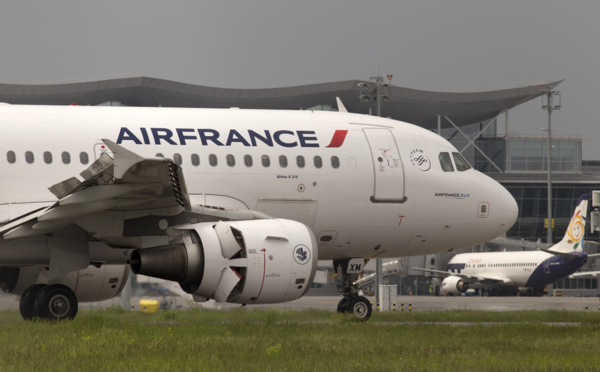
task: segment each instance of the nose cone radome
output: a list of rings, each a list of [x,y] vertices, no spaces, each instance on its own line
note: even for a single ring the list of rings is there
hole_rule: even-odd
[[[505,233],[513,226],[517,219],[519,211],[517,203],[513,196],[502,185],[498,184],[499,188],[500,201],[502,210],[501,222],[498,228],[498,235],[501,235]]]

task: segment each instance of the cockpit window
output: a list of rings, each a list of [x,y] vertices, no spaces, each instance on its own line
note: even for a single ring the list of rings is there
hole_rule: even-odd
[[[451,159],[449,153],[445,152],[443,152],[439,154],[439,160],[443,171],[448,172],[453,172],[454,170]]]
[[[461,154],[457,152],[452,153],[454,161],[457,171],[465,171],[472,168],[471,167],[471,166]]]

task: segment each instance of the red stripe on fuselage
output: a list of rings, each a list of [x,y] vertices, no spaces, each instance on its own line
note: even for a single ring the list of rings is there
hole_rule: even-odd
[[[330,148],[337,148],[341,147],[344,142],[345,139],[348,132],[348,130],[336,130],[332,138],[331,143],[327,146],[325,147]]]

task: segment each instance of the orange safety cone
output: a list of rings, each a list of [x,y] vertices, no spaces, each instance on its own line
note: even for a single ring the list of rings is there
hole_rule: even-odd
[[[410,296],[412,296],[412,290],[410,290],[409,295]]]

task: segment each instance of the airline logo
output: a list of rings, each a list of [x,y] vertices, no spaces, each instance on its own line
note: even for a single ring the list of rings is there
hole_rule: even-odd
[[[465,199],[470,198],[470,194],[468,193],[444,193],[446,192],[439,193],[435,192],[434,195],[436,197],[446,198],[453,199]]]
[[[420,170],[424,171],[428,171],[431,167],[431,163],[429,159],[425,153],[422,149],[415,149],[410,152],[410,159],[411,163],[413,166],[417,166]]]
[[[233,129],[222,131],[211,129],[178,128],[174,130],[166,128],[147,128],[143,127],[134,129],[121,126],[116,144],[133,143],[139,145],[179,145],[183,146],[192,144],[224,146],[240,145],[246,147],[266,146],[271,147],[278,146],[290,148],[296,147],[317,148],[321,147],[320,142],[315,132],[307,130],[279,130],[275,131],[265,130],[260,131],[250,130],[240,131]],[[338,148],[342,146],[345,140],[348,130],[335,130],[327,148]]]
[[[310,254],[310,250],[305,245],[299,244],[301,245],[297,245],[294,249],[294,258],[297,263],[301,265],[303,265],[310,261],[311,256]]]
[[[581,213],[582,212],[579,208],[575,214],[572,218],[569,225],[567,229],[567,234],[571,241],[575,243],[572,249],[577,249],[584,237],[585,229],[585,217],[583,217]]]

